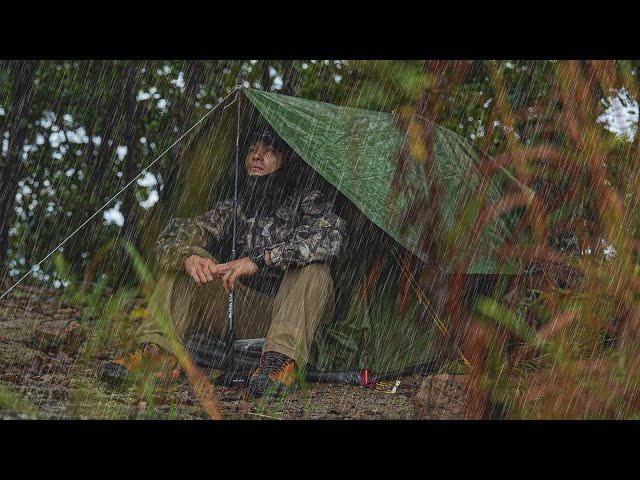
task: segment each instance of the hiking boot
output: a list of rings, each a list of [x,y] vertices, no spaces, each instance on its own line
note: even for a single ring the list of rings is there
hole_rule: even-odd
[[[252,374],[249,379],[248,386],[248,393],[254,397],[261,397],[267,393],[277,395],[284,389],[292,386],[295,380],[295,364],[294,360],[278,352],[269,351],[262,354],[259,366]]]
[[[100,365],[99,372],[99,377],[104,381],[112,385],[120,385],[125,383],[147,378],[151,376],[159,380],[166,382],[170,382],[179,378],[180,374],[176,357],[168,353],[155,344],[148,343],[143,345],[133,353],[129,354],[124,357],[117,357],[112,360],[104,362]]]

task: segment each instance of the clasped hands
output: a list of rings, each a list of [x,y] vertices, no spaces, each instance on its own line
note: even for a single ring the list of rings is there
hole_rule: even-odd
[[[234,290],[235,281],[240,277],[252,275],[258,271],[258,266],[249,257],[245,257],[225,263],[217,264],[214,260],[196,255],[192,255],[185,260],[185,267],[187,274],[191,276],[198,286],[205,284],[212,281],[216,278],[220,278],[224,289],[227,294]]]

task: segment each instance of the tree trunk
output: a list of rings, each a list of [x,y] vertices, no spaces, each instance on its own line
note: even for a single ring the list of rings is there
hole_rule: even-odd
[[[289,60],[283,61],[283,72],[282,76],[283,82],[282,93],[286,95],[290,95],[295,96],[298,89],[298,71],[294,68],[293,61]]]
[[[261,79],[260,83],[264,91],[271,91],[272,81],[271,77],[269,73],[270,67],[270,63],[267,59],[262,62],[262,68]]]
[[[37,61],[21,61],[12,63],[11,67],[12,89],[12,102],[6,121],[6,129],[9,133],[7,154],[0,177],[0,277],[4,278],[9,242],[9,229],[14,216],[15,197],[17,192],[18,182],[23,174],[24,166],[21,158],[24,141],[27,134],[28,116],[33,90],[33,78],[37,65]]]
[[[122,93],[113,97],[106,108],[106,122],[104,126],[104,130],[100,132],[101,142],[97,149],[95,156],[93,154],[92,140],[90,137],[86,160],[88,165],[93,156],[93,167],[91,171],[91,183],[96,186],[99,185],[110,161],[116,146],[116,142],[114,140],[110,146],[108,141],[113,139],[114,135],[114,131],[121,114],[117,108],[121,105]]]
[[[138,173],[138,166],[136,161],[138,106],[136,99],[136,67],[130,63],[125,67],[125,86],[124,90],[125,104],[125,126],[126,130],[125,139],[125,144],[127,148],[127,154],[125,158],[124,173],[124,180],[126,185],[133,180]],[[135,183],[125,191],[122,207],[124,218],[124,238],[136,245],[138,242],[138,228],[137,221],[139,212],[136,204],[135,187]]]
[[[204,82],[205,78],[204,62],[199,60],[193,62],[186,73],[186,82],[183,111],[185,115],[181,115],[179,133],[181,133],[192,126],[196,122],[195,113],[198,111],[196,105],[199,88]],[[169,153],[171,156],[172,160],[166,168],[164,188],[160,203],[164,208],[168,208],[174,201],[174,197],[182,190],[183,186],[180,172],[184,165],[184,159],[185,149],[188,144],[188,138],[185,138],[183,142],[178,143]]]

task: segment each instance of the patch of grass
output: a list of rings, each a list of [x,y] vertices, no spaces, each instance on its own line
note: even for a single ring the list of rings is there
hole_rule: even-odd
[[[42,412],[34,405],[25,399],[23,394],[13,387],[0,384],[0,410],[6,410],[26,415],[32,418],[42,418]]]
[[[438,369],[437,374],[463,375],[469,375],[469,368],[461,359],[457,358],[457,359],[445,363]]]

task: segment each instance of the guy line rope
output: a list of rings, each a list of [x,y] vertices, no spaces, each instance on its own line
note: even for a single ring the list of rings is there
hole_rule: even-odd
[[[233,94],[237,92],[235,102],[239,93],[240,85],[236,85],[229,93],[208,112],[195,123],[167,148],[155,159],[141,170],[134,178],[123,187],[95,212],[70,234],[58,245],[52,250],[17,281],[5,292],[0,297],[0,301],[26,278],[30,275],[45,261],[54,253],[76,234],[97,215],[109,205],[114,200],[137,180],[151,167],[157,162],[199,124],[212,113],[221,105]]]

